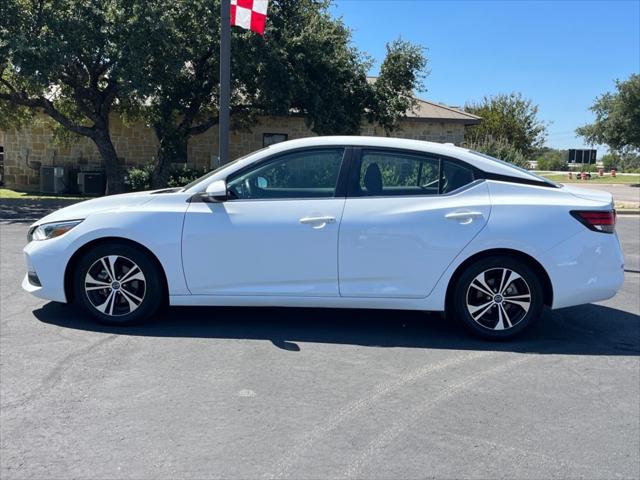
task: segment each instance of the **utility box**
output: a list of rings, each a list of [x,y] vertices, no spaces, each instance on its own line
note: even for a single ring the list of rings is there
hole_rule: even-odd
[[[105,183],[106,179],[104,173],[100,172],[78,172],[77,177],[78,189],[81,194],[86,195],[99,196],[105,194]]]
[[[61,194],[66,192],[68,188],[68,171],[65,167],[41,166],[40,169],[40,190],[42,193]]]

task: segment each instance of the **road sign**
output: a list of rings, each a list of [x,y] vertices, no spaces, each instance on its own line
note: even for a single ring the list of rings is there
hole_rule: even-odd
[[[595,164],[597,159],[597,150],[593,149],[569,149],[569,163],[586,164]]]

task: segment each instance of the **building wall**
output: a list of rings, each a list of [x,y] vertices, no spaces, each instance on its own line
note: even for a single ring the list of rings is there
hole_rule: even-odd
[[[35,191],[39,189],[39,166],[64,166],[84,171],[101,170],[101,162],[97,149],[89,139],[81,138],[70,146],[54,145],[52,132],[45,118],[41,117],[30,126],[20,130],[0,131],[0,146],[4,146],[4,183],[6,187]],[[134,166],[152,162],[156,154],[157,142],[153,131],[142,123],[124,123],[119,116],[113,116],[111,122],[111,135],[119,158],[122,171]],[[264,117],[249,131],[232,132],[230,143],[230,154],[233,159],[259,149],[263,147],[263,133],[288,134],[288,140],[316,135],[306,127],[303,117]],[[397,137],[460,144],[464,139],[465,125],[452,123],[432,123],[411,119],[405,119],[400,130],[392,134]],[[188,165],[208,169],[217,166],[218,132],[215,127],[202,134],[191,138],[188,147]],[[383,128],[367,124],[362,129],[362,135],[385,136]]]

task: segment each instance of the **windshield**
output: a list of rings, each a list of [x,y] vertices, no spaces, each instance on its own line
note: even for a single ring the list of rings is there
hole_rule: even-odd
[[[532,176],[539,180],[555,187],[559,189],[562,185],[556,183],[546,178],[536,174],[524,168],[518,166],[512,163],[507,162],[483,153],[472,150],[469,150],[469,152],[482,157],[508,166]]]
[[[188,184],[182,187],[182,191],[187,191],[206,179],[223,170],[246,158],[255,154],[269,147],[265,147],[261,149],[238,158],[215,169],[209,172]]]

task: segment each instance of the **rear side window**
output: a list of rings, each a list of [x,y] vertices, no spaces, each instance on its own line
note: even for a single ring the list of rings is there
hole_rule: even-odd
[[[472,170],[460,164],[443,159],[442,164],[441,193],[446,194],[454,191],[474,181],[474,175]]]
[[[391,151],[363,150],[360,161],[356,167],[357,177],[352,179],[350,192],[350,196],[402,196],[435,195],[449,193],[470,183],[475,179],[472,169],[451,161],[428,155]]]

